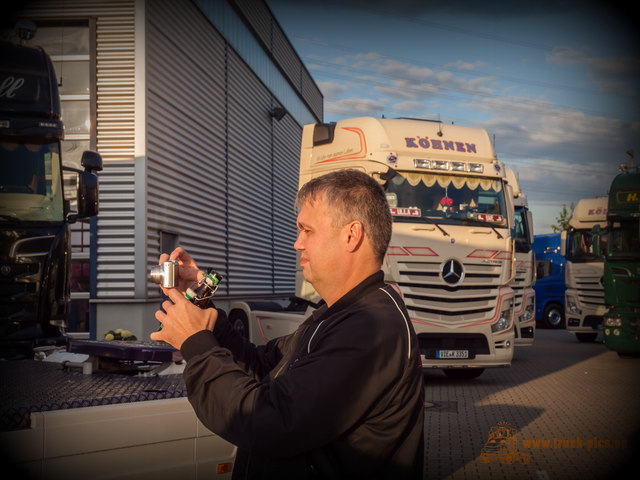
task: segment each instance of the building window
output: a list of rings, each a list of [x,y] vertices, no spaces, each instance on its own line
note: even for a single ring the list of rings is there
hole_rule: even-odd
[[[178,234],[170,232],[160,231],[159,234],[159,246],[160,254],[165,253],[170,254],[178,246],[179,242],[179,238]]]

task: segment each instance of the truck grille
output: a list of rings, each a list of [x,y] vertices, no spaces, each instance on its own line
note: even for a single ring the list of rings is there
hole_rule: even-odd
[[[0,276],[0,332],[6,335],[13,329],[7,322],[11,323],[18,320],[35,320],[37,313],[40,278],[40,263],[21,263],[17,264],[6,265],[10,269]]]
[[[576,284],[579,300],[582,305],[589,306],[595,308],[601,305],[604,305],[604,289],[601,281],[601,277],[591,277],[584,276],[576,278]]]
[[[522,308],[522,305],[524,293],[524,286],[528,279],[528,273],[526,269],[522,269],[518,268],[516,271],[516,275],[514,281],[510,285],[514,292],[514,308],[516,312],[520,312]]]
[[[399,279],[398,285],[403,295],[407,308],[414,318],[420,319],[439,320],[448,323],[464,323],[475,320],[481,320],[492,316],[497,304],[499,282],[501,266],[488,264],[464,264],[464,274],[461,281],[454,286],[447,285],[441,275],[442,260],[437,262],[398,262]]]

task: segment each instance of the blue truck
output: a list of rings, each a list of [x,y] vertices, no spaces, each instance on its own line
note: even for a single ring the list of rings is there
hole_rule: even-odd
[[[536,321],[549,328],[563,328],[565,320],[564,312],[565,296],[565,258],[560,254],[561,236],[560,232],[550,234],[540,234],[534,236],[533,249],[536,261],[536,281],[533,287],[535,291]]]

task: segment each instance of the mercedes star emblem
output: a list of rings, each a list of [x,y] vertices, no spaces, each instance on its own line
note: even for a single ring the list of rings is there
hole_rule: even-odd
[[[464,274],[463,268],[462,264],[458,261],[453,259],[449,259],[442,264],[441,269],[441,275],[443,280],[447,283],[451,285],[456,285],[462,281]]]

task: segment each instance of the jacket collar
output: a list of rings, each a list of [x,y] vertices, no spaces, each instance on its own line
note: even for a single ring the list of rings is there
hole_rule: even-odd
[[[358,299],[365,295],[370,291],[384,286],[384,273],[380,270],[368,277],[348,292],[329,308],[327,307],[326,302],[312,313],[314,323],[315,321],[320,321],[325,317],[333,314],[353,304]]]

